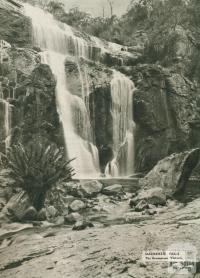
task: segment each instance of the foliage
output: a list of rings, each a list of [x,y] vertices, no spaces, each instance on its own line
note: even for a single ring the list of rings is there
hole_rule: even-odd
[[[58,182],[65,182],[71,179],[74,174],[74,171],[72,167],[70,167],[70,161],[66,161],[63,149],[58,149],[54,144],[48,146],[38,143],[32,143],[27,146],[23,146],[22,144],[14,145],[9,151],[7,155],[7,167],[10,171],[10,175],[15,181],[17,186],[20,187],[27,192],[32,202],[33,206],[37,209],[39,209],[43,206],[46,194],[47,191]]]
[[[89,14],[78,9],[78,7],[73,8],[66,12],[63,2],[54,0],[49,1],[47,0],[25,0],[23,1],[35,2],[55,16],[59,20],[75,27],[92,35],[95,35],[101,38],[106,38],[112,41],[117,39],[125,44],[134,45],[134,33],[140,30],[147,32],[152,42],[160,33],[159,39],[162,32],[166,35],[166,33],[170,33],[170,31],[175,30],[177,26],[181,26],[187,29],[196,28],[200,27],[200,0],[132,0],[126,13],[120,18],[112,13],[110,17],[93,17]],[[113,3],[113,1],[108,0],[108,5]]]
[[[64,12],[64,4],[60,2],[51,1],[47,4],[46,9],[47,11],[51,13],[55,16],[58,16],[63,14]]]
[[[185,36],[192,37],[193,39],[192,43],[196,48],[200,49],[200,0],[132,0],[126,13],[120,18],[113,14],[113,9],[110,17],[104,17],[104,7],[103,9],[103,17],[92,17],[91,15],[80,10],[76,7],[66,12],[62,2],[51,0],[45,7],[45,9],[52,13],[57,19],[76,28],[82,32],[110,41],[129,46],[139,46],[139,49],[144,49],[143,61],[153,63],[160,62],[165,66],[169,66],[176,58],[178,40],[180,40],[177,30],[183,30]],[[194,63],[193,70],[198,68],[196,61],[191,57],[193,65]],[[29,1],[43,1],[45,0],[26,0]],[[107,2],[112,4],[114,2],[108,0]]]

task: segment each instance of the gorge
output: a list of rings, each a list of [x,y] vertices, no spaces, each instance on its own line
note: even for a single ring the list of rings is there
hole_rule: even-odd
[[[112,51],[120,53],[123,47],[113,43],[105,43],[94,37],[89,36],[85,39],[74,34],[75,31],[69,26],[55,20],[52,15],[40,9],[25,3],[24,8],[24,13],[31,19],[32,25],[32,45],[42,50],[41,55],[41,63],[49,65],[56,78],[56,97],[57,109],[63,129],[67,159],[71,159],[76,158],[71,163],[76,173],[77,177],[85,178],[100,177],[99,157],[98,153],[99,151],[95,145],[94,138],[95,130],[92,130],[92,126],[89,109],[90,89],[88,82],[87,71],[83,61],[99,61],[104,53],[108,53]],[[127,176],[134,173],[134,139],[133,102],[132,98],[134,85],[131,80],[115,70],[111,75],[110,88],[111,99],[110,112],[112,115],[112,161],[107,161],[107,165],[105,169],[105,174],[113,176]],[[72,60],[75,64],[78,70],[79,75],[78,77],[81,84],[81,92],[70,92],[65,71],[65,64],[66,60]],[[5,121],[8,121],[9,113],[8,107],[5,105]],[[123,58],[118,59],[123,65]],[[5,134],[9,133],[7,125]],[[106,130],[103,132],[107,133],[110,131]],[[80,64],[82,58],[82,67]]]
[[[186,278],[199,278],[199,252],[187,265],[175,262],[150,262],[143,256],[145,251],[157,250],[166,251],[174,244],[181,245],[182,250],[187,245],[200,252],[200,243],[198,239],[200,214],[200,76],[199,50],[200,6],[196,0],[170,0],[132,1],[126,13],[121,17],[93,17],[77,8],[67,11],[62,3],[56,0],[0,0],[0,277],[31,278],[49,277],[90,278],[160,278],[175,277],[184,270]]]

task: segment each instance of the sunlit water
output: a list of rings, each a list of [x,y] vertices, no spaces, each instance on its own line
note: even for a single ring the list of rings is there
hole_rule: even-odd
[[[88,178],[100,176],[98,151],[92,140],[94,137],[90,123],[89,106],[89,97],[90,91],[86,68],[81,70],[78,60],[79,56],[88,59],[93,59],[94,55],[91,43],[95,44],[95,46],[99,48],[101,53],[108,51],[118,52],[122,49],[120,45],[113,43],[108,43],[107,50],[104,42],[97,38],[90,36],[90,43],[79,37],[75,36],[71,27],[55,20],[52,15],[36,7],[26,4],[24,6],[25,14],[32,19],[34,45],[39,47],[41,51],[42,62],[49,65],[57,80],[57,86],[56,95],[58,111],[63,128],[68,159],[76,158],[72,163],[76,173],[76,177],[83,178]],[[111,112],[113,116],[113,141],[114,159],[106,166],[106,174],[110,176],[125,176],[133,173],[134,165],[134,124],[132,115],[133,111],[132,99],[133,95],[134,85],[132,81],[124,75],[114,70],[111,88],[112,103]],[[74,95],[68,90],[65,68],[65,60],[67,55],[71,55],[77,58],[77,63],[82,89],[82,98]]]
[[[57,107],[63,127],[68,159],[76,158],[72,163],[76,173],[76,177],[91,177],[99,175],[99,161],[97,148],[92,144],[91,139],[90,122],[87,109],[84,100],[77,96],[72,95],[68,89],[65,71],[65,60],[67,55],[73,54],[78,57],[82,57],[89,58],[89,48],[84,40],[75,36],[71,28],[65,24],[57,22],[53,17],[53,16],[36,7],[27,4],[24,6],[26,15],[32,19],[34,44],[42,49],[42,62],[49,65],[57,80],[57,88],[56,92],[57,102]]]
[[[127,77],[120,72],[114,71],[113,76],[111,83],[111,89],[112,105],[111,110],[113,121],[113,143],[114,157],[112,161],[107,165],[106,170],[106,174],[116,177],[117,176],[127,176],[133,173],[134,165],[134,132],[135,124],[133,120],[133,101],[134,83]]]

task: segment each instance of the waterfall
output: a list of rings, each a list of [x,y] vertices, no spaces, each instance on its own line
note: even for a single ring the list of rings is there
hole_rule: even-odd
[[[10,145],[11,135],[10,133],[11,129],[11,105],[8,103],[10,102],[4,101],[5,107],[5,144],[6,150],[8,149]]]
[[[87,108],[84,99],[71,94],[67,87],[67,83],[65,71],[65,60],[68,55],[76,56],[78,64],[78,57],[83,57],[89,60],[90,52],[90,46],[83,39],[79,38],[74,35],[71,27],[55,20],[53,16],[36,7],[26,4],[24,6],[26,15],[32,19],[33,35],[34,44],[40,48],[43,52],[41,54],[42,62],[49,65],[57,80],[56,96],[57,104],[57,108],[63,128],[65,141],[68,159],[77,158],[71,163],[74,168],[76,173],[76,177],[94,177],[99,175],[99,164],[98,151],[91,141],[91,133]],[[80,80],[82,77],[80,73]]]
[[[11,119],[12,107],[9,103],[9,102],[1,98],[0,99],[0,109],[2,106],[2,119],[1,123],[3,132],[3,136],[2,139],[4,140],[5,144],[5,150],[6,150],[10,147],[11,133]],[[0,115],[1,117],[1,112]]]
[[[3,121],[1,122],[2,128],[4,132],[3,133],[3,137],[5,144],[5,150],[6,150],[10,147],[11,135],[11,124],[12,106],[4,97],[4,95],[2,89],[2,85],[0,81],[0,109],[2,106],[2,117]],[[13,93],[13,100],[14,98],[14,91]],[[0,114],[0,119],[1,117],[1,112]]]
[[[135,125],[133,119],[133,99],[134,83],[127,77],[120,72],[114,71],[113,74],[113,78],[111,81],[111,91],[112,105],[111,110],[113,121],[113,145],[114,157],[112,161],[108,163],[105,171],[106,175],[117,176],[126,176],[132,174],[134,170],[134,129]]]

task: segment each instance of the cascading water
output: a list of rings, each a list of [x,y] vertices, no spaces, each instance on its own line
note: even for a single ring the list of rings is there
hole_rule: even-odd
[[[5,144],[6,150],[10,147],[11,133],[10,135],[11,127],[11,106],[8,102],[4,100],[5,114],[5,122],[4,120],[5,128]]]
[[[3,97],[0,97],[0,107],[2,107],[2,120],[4,121],[0,121],[2,125],[3,135],[3,139],[5,143],[5,150],[6,150],[10,147],[11,135],[11,119],[12,107],[7,100],[3,99]],[[1,112],[0,115],[1,117]]]
[[[88,123],[89,119],[86,107],[83,99],[70,93],[67,88],[67,83],[65,71],[65,60],[67,55],[72,55],[79,57],[89,58],[90,50],[85,41],[74,36],[72,29],[68,26],[55,20],[53,16],[36,7],[26,4],[24,6],[26,15],[32,19],[33,31],[33,37],[35,45],[41,48],[42,52],[42,62],[48,64],[51,68],[57,80],[57,88],[56,92],[57,102],[57,107],[63,127],[68,159],[77,158],[71,163],[78,177],[91,177],[99,175],[99,161],[97,148],[91,143],[90,128]]]
[[[134,83],[127,77],[120,72],[114,71],[113,76],[111,83],[111,89],[112,105],[111,110],[113,121],[113,145],[114,157],[112,161],[108,163],[105,171],[106,175],[117,176],[126,176],[132,174],[134,170],[134,130],[135,124],[133,120],[133,99]]]
[[[12,106],[6,98],[15,99],[15,88],[10,88],[7,96],[4,95],[2,85],[0,81],[0,103],[3,108],[2,110],[3,112],[3,131],[5,144],[5,148],[6,150],[10,147],[11,135],[11,120]],[[8,42],[7,42],[3,40],[0,40],[0,64],[4,64],[3,63],[4,58],[8,58],[7,50],[12,47],[11,46]]]

